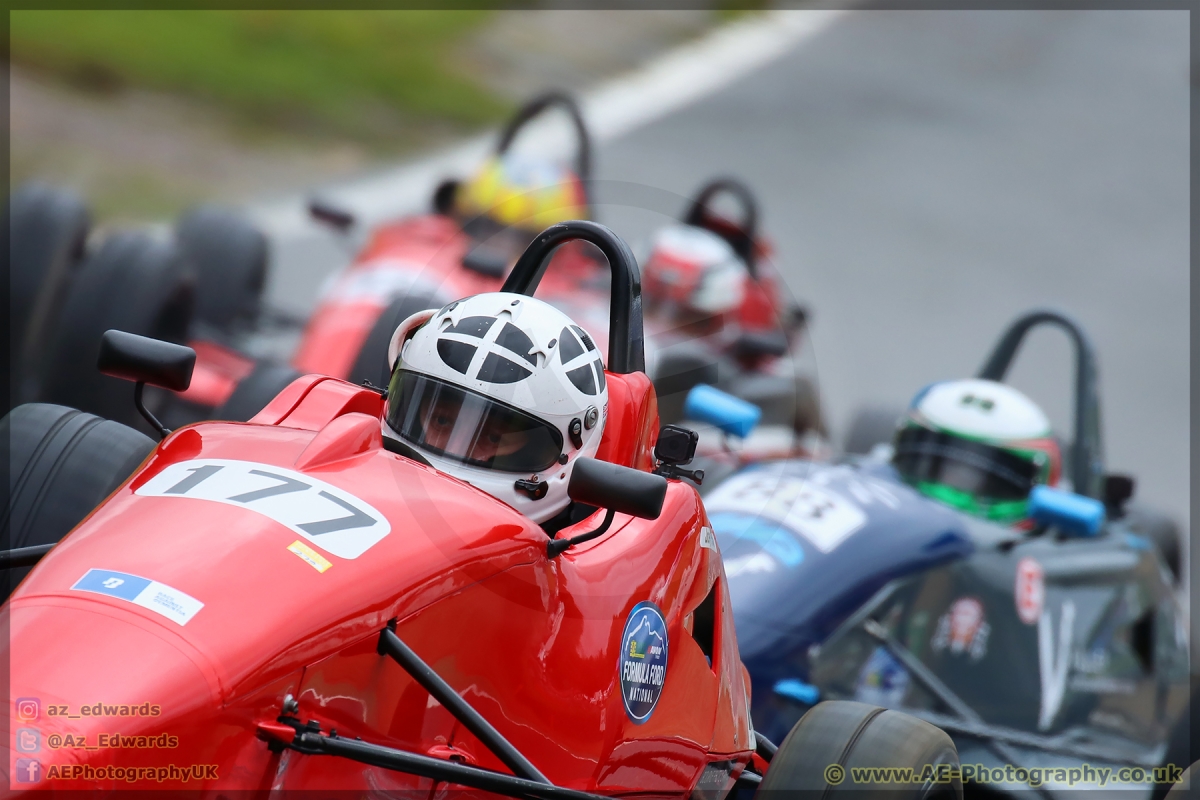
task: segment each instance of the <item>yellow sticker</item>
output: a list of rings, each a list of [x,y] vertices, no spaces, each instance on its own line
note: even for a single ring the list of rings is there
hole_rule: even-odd
[[[307,563],[319,572],[322,573],[329,569],[333,564],[312,548],[298,540],[292,543],[287,549],[298,556]]]

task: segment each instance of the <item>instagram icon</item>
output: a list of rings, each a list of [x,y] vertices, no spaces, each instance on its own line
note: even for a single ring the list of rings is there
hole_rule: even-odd
[[[27,698],[17,698],[15,701],[16,715],[19,720],[25,722],[35,721],[39,718],[40,702],[39,698]]]

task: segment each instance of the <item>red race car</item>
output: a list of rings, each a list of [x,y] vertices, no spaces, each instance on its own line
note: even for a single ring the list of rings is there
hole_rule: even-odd
[[[151,390],[146,401],[172,425],[207,418],[246,420],[299,374],[312,372],[381,386],[388,379],[387,342],[399,322],[414,312],[499,287],[523,248],[547,224],[591,215],[591,143],[581,112],[569,95],[548,92],[525,105],[502,131],[495,153],[469,182],[446,181],[436,189],[430,212],[387,223],[374,230],[352,264],[328,280],[289,365],[254,357],[257,342],[281,324],[303,324],[271,312],[260,300],[267,270],[267,239],[250,224],[230,211],[206,206],[186,215],[170,238],[125,231],[111,234],[84,255],[87,215],[79,198],[32,186],[15,193],[10,206],[17,304],[18,401],[38,400],[72,406],[144,428],[129,408],[125,387],[89,369],[102,333],[110,327],[190,345],[199,354],[195,376],[187,391],[173,396]],[[786,289],[770,262],[770,246],[759,233],[756,200],[742,183],[724,178],[704,185],[685,211],[682,223],[660,232],[646,260],[648,370],[658,391],[663,419],[678,422],[688,388],[702,381],[748,399],[764,409],[764,428],[776,424],[797,432],[822,431],[815,387],[793,367],[806,315],[786,298]],[[541,294],[605,339],[608,275],[594,247],[573,241],[556,252]],[[514,144],[532,121],[555,109],[566,113],[576,134],[576,148],[570,169],[515,153]],[[342,230],[354,225],[353,216],[316,201],[312,215]],[[714,211],[714,199],[731,196],[741,209],[736,221]]]
[[[721,559],[701,501],[692,486],[671,476],[690,457],[688,431],[659,429],[654,389],[644,372],[638,266],[622,240],[594,223],[572,222],[548,228],[519,260],[503,289],[532,296],[546,255],[559,243],[581,239],[599,248],[612,268],[607,422],[595,459],[579,459],[568,487],[573,500],[595,508],[585,519],[551,535],[503,502],[418,461],[381,434],[384,398],[374,389],[315,374],[293,382],[249,423],[202,422],[168,433],[156,446],[134,431],[59,407],[21,405],[2,422],[13,443],[13,490],[6,513],[15,550],[3,553],[3,567],[37,565],[1,608],[10,668],[6,771],[10,793],[70,788],[109,793],[138,788],[185,789],[213,799],[240,789],[265,797],[283,790],[444,793],[455,786],[511,797],[563,800],[635,795],[722,797],[734,788],[886,791],[901,797],[961,796],[957,755],[945,733],[912,717],[854,702],[817,705],[777,749],[751,729],[747,675],[739,659]],[[99,365],[109,374],[178,391],[187,385],[196,354],[186,348],[113,331],[106,334]],[[58,545],[46,534],[71,509],[87,517]],[[87,507],[106,479],[118,485],[93,512]],[[127,477],[97,470],[126,468],[141,453],[149,456]]]

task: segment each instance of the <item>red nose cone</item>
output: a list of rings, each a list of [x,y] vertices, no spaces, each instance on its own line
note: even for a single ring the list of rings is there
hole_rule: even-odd
[[[0,764],[7,772],[0,786],[11,791],[57,789],[178,788],[185,784],[197,789],[205,784],[204,762],[213,762],[197,732],[213,723],[220,690],[207,659],[167,626],[91,602],[60,597],[17,600],[0,611],[0,631],[7,627],[9,652],[1,656],[10,666],[10,707],[2,717],[3,741],[9,752]]]

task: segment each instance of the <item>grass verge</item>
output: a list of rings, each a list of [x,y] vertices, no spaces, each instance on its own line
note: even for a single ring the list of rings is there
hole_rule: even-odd
[[[448,53],[459,40],[485,21],[490,12],[477,10],[429,11],[393,10],[370,11],[188,10],[111,11],[81,10],[16,10],[10,16],[11,56],[16,63],[54,74],[79,87],[106,93],[130,86],[159,90],[212,102],[254,126],[266,129],[283,127],[303,133],[349,135],[361,141],[384,140],[410,120],[432,120],[455,127],[474,128],[503,117],[511,108],[457,69]]]

